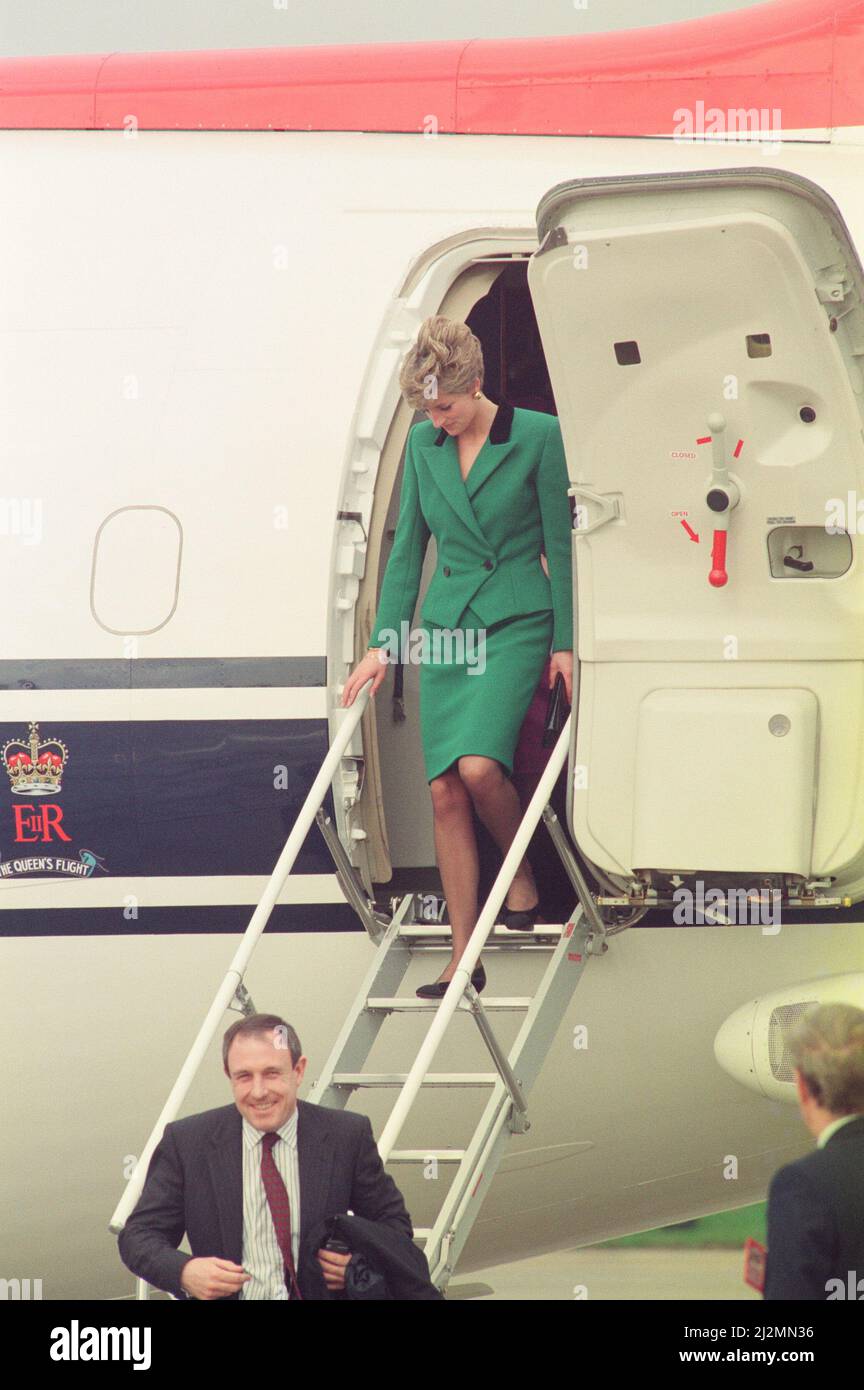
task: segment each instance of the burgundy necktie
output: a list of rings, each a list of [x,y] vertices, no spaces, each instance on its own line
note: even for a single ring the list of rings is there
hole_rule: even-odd
[[[276,1165],[272,1150],[280,1136],[275,1132],[268,1132],[263,1135],[261,1155],[261,1175],[279,1246],[283,1256],[285,1280],[290,1296],[302,1300],[297,1282],[293,1257],[289,1198],[285,1185]]]

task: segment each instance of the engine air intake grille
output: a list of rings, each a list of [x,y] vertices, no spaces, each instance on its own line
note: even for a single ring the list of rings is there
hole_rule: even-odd
[[[798,1022],[805,1011],[820,1001],[810,1000],[779,1006],[773,1010],[770,1018],[768,1038],[769,1056],[772,1075],[776,1081],[791,1083],[794,1079],[794,1066],[787,1048],[787,1038],[790,1031]]]

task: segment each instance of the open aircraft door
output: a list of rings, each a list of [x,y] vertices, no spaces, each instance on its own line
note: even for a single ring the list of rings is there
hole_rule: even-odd
[[[662,903],[686,875],[751,891],[783,890],[783,903],[803,907],[864,897],[864,583],[857,530],[864,525],[862,268],[837,206],[818,185],[780,169],[740,169],[571,181],[549,190],[537,208],[539,247],[529,266],[529,281],[560,418],[576,506],[573,536],[577,670],[568,801],[570,829],[584,856],[633,897],[654,889]]]

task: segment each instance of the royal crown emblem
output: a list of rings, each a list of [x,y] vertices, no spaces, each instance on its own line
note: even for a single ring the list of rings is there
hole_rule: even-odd
[[[68,758],[68,751],[65,744],[59,739],[39,740],[38,723],[30,721],[28,741],[11,740],[3,745],[2,756],[14,793],[27,796],[54,795],[60,790],[62,773]]]

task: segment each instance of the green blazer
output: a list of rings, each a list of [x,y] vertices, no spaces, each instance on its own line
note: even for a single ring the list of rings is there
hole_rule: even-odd
[[[403,622],[412,622],[429,536],[437,538],[437,565],[423,602],[421,619],[453,629],[469,603],[486,627],[512,616],[552,610],[554,618],[552,650],[573,650],[571,527],[566,461],[557,417],[501,402],[488,437],[464,481],[460,472],[456,439],[426,420],[415,424],[408,433],[397,528],[382,587],[370,647],[396,646],[385,630],[398,636]],[[540,562],[541,549],[546,555],[550,573],[548,579]]]

